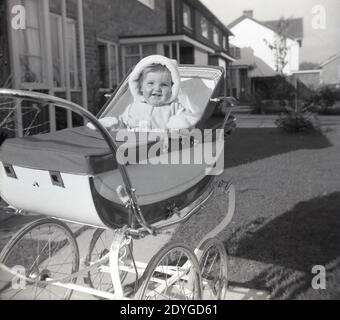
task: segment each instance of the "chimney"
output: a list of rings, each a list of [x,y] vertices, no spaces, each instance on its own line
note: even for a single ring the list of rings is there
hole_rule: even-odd
[[[243,12],[243,16],[247,16],[248,17],[253,18],[253,10],[244,10]]]

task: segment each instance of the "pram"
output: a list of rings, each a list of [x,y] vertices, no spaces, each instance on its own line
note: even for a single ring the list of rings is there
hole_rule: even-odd
[[[0,150],[0,195],[9,204],[17,209],[17,213],[28,212],[48,216],[25,226],[14,235],[1,252],[0,261],[3,272],[0,281],[0,298],[6,299],[29,295],[32,299],[49,297],[50,287],[54,287],[52,298],[70,298],[72,291],[76,290],[111,299],[133,298],[144,299],[199,299],[203,297],[224,298],[227,286],[227,258],[225,248],[214,236],[230,222],[235,209],[235,192],[231,182],[217,181],[216,176],[223,171],[220,160],[223,156],[225,134],[230,134],[235,127],[235,119],[230,113],[230,99],[222,96],[224,89],[224,69],[217,67],[186,66],[179,66],[181,78],[180,101],[201,114],[194,134],[181,131],[165,137],[156,132],[136,132],[129,130],[109,133],[92,114],[72,102],[40,93],[6,89],[0,89],[0,96],[38,102],[44,106],[52,105],[68,109],[81,115],[95,126],[97,131],[90,130],[85,126],[44,134],[5,140]],[[220,191],[228,196],[228,210],[222,222],[201,240],[195,251],[182,243],[169,243],[154,255],[148,264],[135,261],[132,242],[149,235],[156,236],[187,220],[194,214],[201,211],[204,203],[213,199]],[[120,115],[131,100],[126,78],[104,106],[97,118]],[[75,236],[65,222],[70,222],[97,228],[91,240],[84,268],[79,272],[79,250]],[[109,290],[94,281],[93,273],[108,273],[112,282]],[[185,157],[198,154],[210,151],[212,161],[186,161]],[[97,247],[107,231],[111,232],[111,243],[104,245],[98,252]],[[86,287],[76,284],[79,274],[86,275]],[[13,286],[13,278],[22,280],[24,287]],[[32,252],[27,255],[27,250],[33,246]],[[167,148],[163,148],[165,139]]]

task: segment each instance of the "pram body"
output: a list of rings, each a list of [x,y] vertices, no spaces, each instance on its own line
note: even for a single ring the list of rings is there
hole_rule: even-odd
[[[127,210],[117,195],[116,190],[123,182],[114,157],[100,133],[83,126],[45,134],[6,140],[1,148],[0,155],[1,164],[0,171],[0,193],[4,200],[18,209],[99,227],[114,228],[131,223]],[[215,175],[207,175],[207,164],[152,164],[128,164],[126,168],[144,217],[148,223],[153,223],[171,216],[175,208],[179,210],[187,206],[201,195],[213,179]],[[217,104],[211,100],[223,94],[223,70],[217,67],[204,67],[186,66],[180,68],[182,87],[179,97],[183,104],[187,104],[201,114],[201,118],[196,127],[202,129],[209,127],[212,131],[223,126],[225,114],[221,116],[216,110]],[[118,115],[130,103],[132,98],[129,92],[126,79],[102,109],[99,117]],[[150,141],[137,138],[137,142],[129,148],[137,150],[143,145],[151,146]],[[216,139],[205,143],[217,143],[221,145],[225,141]],[[123,143],[115,138],[116,133],[112,132],[112,136],[118,146]],[[167,152],[160,154],[159,159],[169,156]],[[181,150],[170,150],[173,156]],[[204,137],[197,143],[204,143]],[[15,178],[10,172],[14,172]]]

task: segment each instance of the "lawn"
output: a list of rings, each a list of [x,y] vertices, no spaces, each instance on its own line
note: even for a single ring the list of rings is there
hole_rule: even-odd
[[[232,222],[223,233],[219,235],[229,253],[229,279],[232,284],[269,291],[274,299],[340,299],[340,126],[323,127],[323,134],[288,134],[273,128],[239,128],[226,145],[225,160],[225,172],[222,177],[226,180],[232,177],[237,191],[236,211]],[[201,214],[193,218],[175,234],[174,238],[179,238],[189,243],[196,243],[203,235],[220,217],[218,206],[223,210],[223,205],[214,202]],[[327,281],[325,290],[314,290],[311,285],[313,276],[312,267],[319,264],[326,268]]]

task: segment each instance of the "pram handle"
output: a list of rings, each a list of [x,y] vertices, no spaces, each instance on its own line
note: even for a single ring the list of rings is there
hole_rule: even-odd
[[[115,156],[118,149],[112,137],[107,130],[97,119],[94,115],[77,104],[64,99],[52,96],[47,94],[31,91],[0,88],[0,96],[12,97],[20,99],[23,99],[35,102],[43,102],[42,107],[46,107],[50,104],[70,110],[82,116],[87,120],[94,125],[97,130],[101,133],[109,148],[113,156]],[[148,224],[145,220],[138,205],[136,196],[126,169],[124,166],[117,161],[117,165],[123,180],[126,191],[131,200],[131,207],[133,212],[139,223],[151,233],[153,233],[153,229]]]
[[[226,102],[232,107],[238,103],[237,99],[232,96],[220,96],[222,97],[211,98],[210,101],[213,102],[217,103]]]

